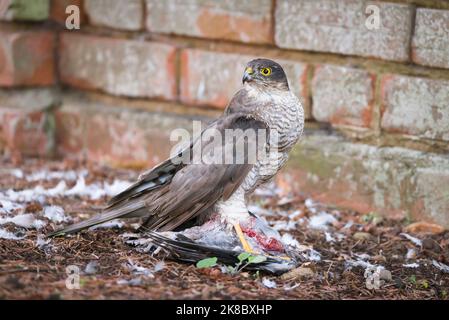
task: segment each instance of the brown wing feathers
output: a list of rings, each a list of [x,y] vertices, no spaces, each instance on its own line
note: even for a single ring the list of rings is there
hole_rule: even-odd
[[[227,199],[240,185],[252,167],[250,163],[236,164],[188,164],[178,163],[172,159],[168,159],[143,176],[133,185],[126,190],[111,199],[108,205],[101,214],[87,220],[50,234],[55,235],[75,232],[88,227],[113,219],[131,217],[148,217],[145,223],[148,230],[172,230],[177,227],[212,208],[214,204],[222,198]],[[242,133],[245,129],[267,129],[266,124],[257,118],[244,114],[229,114],[212,123],[209,127],[214,127],[224,135],[225,129],[241,129]],[[226,151],[233,150],[237,140],[242,139],[241,134],[230,144],[214,145],[214,148],[221,148]],[[248,145],[257,141],[244,141]],[[200,138],[195,143],[203,143]],[[203,146],[207,151],[208,146]]]

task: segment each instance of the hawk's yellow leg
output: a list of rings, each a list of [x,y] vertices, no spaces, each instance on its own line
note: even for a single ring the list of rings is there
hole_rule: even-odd
[[[257,252],[255,252],[245,238],[239,223],[234,223],[233,225],[239,239],[243,247],[244,251],[253,254],[257,254]]]

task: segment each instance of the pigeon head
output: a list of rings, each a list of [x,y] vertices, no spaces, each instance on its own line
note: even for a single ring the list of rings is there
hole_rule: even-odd
[[[288,90],[289,88],[286,74],[280,64],[272,60],[258,58],[260,59],[255,59],[249,62],[246,66],[242,80],[243,84],[247,83],[250,85],[254,85],[266,87],[272,87],[284,90]]]

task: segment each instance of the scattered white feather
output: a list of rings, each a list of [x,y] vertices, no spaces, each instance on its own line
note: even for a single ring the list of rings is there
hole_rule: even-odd
[[[403,264],[402,266],[406,268],[418,268],[419,266],[419,264],[417,263],[412,263],[408,264]]]
[[[349,220],[343,227],[343,229],[347,229],[351,228],[354,224],[355,223],[351,220]]]
[[[32,189],[26,189],[18,191],[13,191],[15,190],[10,189],[4,192],[0,192],[0,198],[5,198],[11,201],[16,202],[29,202],[36,201],[42,203],[44,203],[47,196],[51,197],[55,197],[63,194],[63,193],[67,188],[65,181],[60,181],[56,187],[48,189],[46,189],[41,186],[37,186]]]
[[[362,260],[368,260],[372,257],[366,253],[355,253],[357,254],[353,254],[357,257]]]
[[[137,247],[137,250],[141,252],[146,253],[150,252],[154,245],[151,239],[147,238],[143,238],[139,237],[141,236],[140,234],[132,233],[126,233],[122,235],[121,236],[125,239],[125,243],[133,246]]]
[[[97,273],[98,269],[98,262],[94,260],[95,261],[90,261],[86,266],[84,272],[87,274],[93,274]]]
[[[300,283],[297,283],[291,286],[284,286],[284,290],[286,291],[290,291],[300,286]]]
[[[421,247],[422,246],[422,242],[421,240],[406,233],[401,233],[400,235],[404,237],[410,241],[417,246]]]
[[[449,266],[440,262],[436,261],[437,260],[432,260],[432,265],[436,267],[438,269],[446,273],[449,273]]]
[[[80,175],[77,180],[75,185],[71,188],[68,188],[65,181],[60,181],[54,188],[46,189],[39,185],[31,189],[26,189],[18,191],[10,189],[4,192],[0,192],[0,198],[15,202],[29,202],[36,201],[41,203],[45,202],[46,197],[71,196],[84,196],[89,198],[92,200],[97,200],[104,196],[112,196],[122,191],[132,184],[128,181],[116,180],[111,184],[107,183],[95,183],[87,185],[84,176]]]
[[[335,217],[332,215],[326,212],[323,211],[311,217],[309,223],[309,227],[313,228],[314,229],[326,230],[328,229],[328,225],[331,224],[336,221]]]
[[[160,261],[156,263],[153,269],[155,273],[161,271],[165,268],[165,263],[164,261]]]
[[[272,182],[268,184],[261,187],[257,188],[254,192],[255,195],[261,197],[273,197],[282,193],[282,189],[278,187],[275,183]]]
[[[80,176],[73,187],[65,192],[65,195],[72,196],[86,196],[93,200],[97,200],[101,198],[102,196],[106,194],[106,193],[102,187],[97,183],[89,184],[91,185],[86,185],[84,176]]]
[[[326,242],[336,242],[335,238],[330,234],[332,233],[326,232],[325,233],[325,238]]]
[[[117,284],[122,285],[138,286],[142,284],[142,282],[143,282],[141,277],[137,277],[130,280],[122,279],[117,280]]]
[[[306,199],[304,203],[306,207],[307,207],[309,211],[315,214],[317,212],[316,203],[311,199]]]
[[[320,261],[321,259],[321,255],[319,252],[308,246],[299,244],[296,240],[293,243],[299,252],[300,252],[304,259],[308,260],[309,261]]]
[[[64,214],[64,209],[58,206],[46,206],[44,209],[44,217],[56,223],[66,222],[70,219]]]
[[[313,249],[309,249],[309,250],[308,254],[305,254],[305,257],[310,261],[315,261],[317,262],[321,260],[321,254],[317,251]]]
[[[149,277],[154,277],[154,276],[150,269],[140,266],[136,264],[130,259],[128,259],[128,261],[125,266],[131,271],[136,274],[140,274]]]
[[[295,230],[298,222],[289,220],[290,221],[276,221],[272,223],[272,228],[277,231],[288,231]]]
[[[20,204],[15,202],[10,201],[6,199],[0,199],[0,213],[4,213],[8,214],[14,211],[15,210],[24,208],[22,207],[24,206]]]
[[[264,277],[262,280],[262,284],[266,287],[272,289],[272,288],[276,288],[277,286],[276,282],[273,280],[267,279],[269,278]]]
[[[390,271],[386,269],[382,266],[376,266],[372,267],[368,267],[365,269],[364,276],[366,280],[365,284],[368,289],[380,289],[383,284],[387,281],[391,281],[392,280],[392,276]]]
[[[93,226],[89,228],[89,230],[102,229],[117,228],[119,229],[123,227],[124,225],[124,223],[122,221],[118,220],[113,220],[105,222],[104,223]]]
[[[377,266],[372,264],[365,260],[369,260],[371,256],[365,253],[360,253],[362,254],[356,254],[354,255],[358,258],[356,260],[350,259],[346,259],[345,262],[347,268],[358,267],[362,267],[366,269],[369,268],[376,268]]]
[[[281,240],[285,245],[292,246],[292,247],[299,248],[300,246],[299,242],[290,234],[288,233],[284,233],[282,236]]]
[[[128,188],[132,183],[128,181],[126,181],[115,179],[112,184],[106,183],[104,185],[104,189],[107,196],[114,196]]]
[[[26,175],[25,177],[27,181],[38,181],[61,180],[72,181],[77,180],[78,176],[85,176],[88,174],[87,170],[82,170],[79,172],[73,171],[75,170],[61,171],[55,171],[42,170]]]
[[[0,225],[8,223],[12,223],[18,226],[26,228],[33,228],[38,229],[42,228],[46,224],[44,221],[36,219],[35,218],[33,214],[20,214],[12,217],[0,218]]]
[[[265,209],[260,207],[260,206],[253,205],[249,205],[248,207],[248,211],[256,215],[263,216],[271,216],[274,214],[270,211]]]
[[[346,260],[346,266],[349,267],[362,267],[366,269],[367,268],[372,268],[376,267],[376,266],[366,261],[362,260]]]
[[[19,179],[22,179],[24,176],[24,174],[22,170],[17,168],[18,169],[12,169],[8,170],[9,174]]]
[[[24,238],[25,237],[20,237],[11,232],[8,231],[4,229],[0,228],[0,238],[10,240],[20,240]]]
[[[51,248],[53,247],[51,244],[51,240],[50,238],[46,238],[44,235],[40,234],[37,236],[36,243],[35,242],[36,246],[37,247],[42,250],[47,248]]]
[[[289,219],[293,219],[292,220],[297,218],[298,216],[302,215],[303,212],[300,210],[295,210],[295,211],[288,215]]]
[[[315,204],[313,200],[309,198],[307,199],[306,199],[304,203],[307,208],[310,208],[314,206]]]

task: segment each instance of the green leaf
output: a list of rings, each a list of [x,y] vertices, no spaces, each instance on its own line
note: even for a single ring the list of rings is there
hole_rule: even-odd
[[[217,257],[213,257],[209,258],[203,259],[197,262],[196,267],[199,268],[209,268],[215,266],[217,263]]]
[[[429,282],[428,284],[427,280],[421,280],[421,285],[424,289],[428,289],[429,287]]]
[[[238,257],[239,261],[242,262],[246,260],[250,257],[251,257],[251,254],[247,252],[244,252],[238,255]]]
[[[261,263],[267,260],[267,258],[266,257],[261,255],[256,255],[258,256],[251,256],[248,258],[248,262],[254,264]]]

